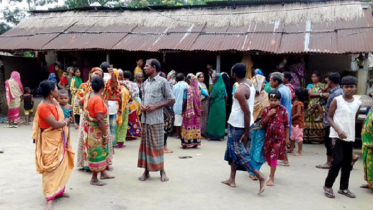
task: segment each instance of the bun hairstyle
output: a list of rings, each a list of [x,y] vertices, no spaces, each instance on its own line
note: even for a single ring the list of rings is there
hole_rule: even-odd
[[[103,87],[104,89],[105,84],[103,78],[101,77],[94,77],[91,82],[92,89],[93,89],[95,93],[99,92]]]
[[[50,93],[54,90],[55,90],[56,86],[55,82],[54,82],[50,80],[45,80],[41,82],[38,89],[39,89],[39,93],[45,98],[49,96]]]
[[[270,91],[268,95],[269,99],[274,98],[280,100],[281,98],[281,93],[277,90],[273,90],[271,91]]]

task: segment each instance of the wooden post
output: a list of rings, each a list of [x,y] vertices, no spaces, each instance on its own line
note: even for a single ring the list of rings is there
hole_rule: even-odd
[[[221,56],[220,51],[217,55],[216,60],[216,70],[219,74],[221,71]]]
[[[110,64],[110,52],[108,51],[106,51],[106,62]]]

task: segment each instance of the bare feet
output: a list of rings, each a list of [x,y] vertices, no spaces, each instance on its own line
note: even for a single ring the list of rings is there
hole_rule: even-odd
[[[267,179],[261,180],[260,181],[260,190],[258,194],[259,195],[261,195],[264,191],[266,187],[267,186],[269,181],[270,181],[270,177],[265,178]]]
[[[269,177],[269,180],[267,180],[267,186],[274,186],[275,185],[274,180],[274,178]]]
[[[165,171],[163,169],[160,173],[161,177],[161,181],[164,182],[170,181],[169,180],[169,179],[166,175]]]
[[[235,181],[234,181],[230,179],[229,179],[225,181],[220,182],[234,188],[236,187]]]
[[[320,122],[323,117],[322,116],[318,116],[314,121],[316,122]]]
[[[99,180],[98,179],[94,180],[92,179],[90,183],[92,185],[98,186],[102,186],[106,185],[106,183]]]
[[[140,177],[139,178],[140,181],[146,181],[149,177],[150,179],[149,171],[145,171],[143,175]]]
[[[63,194],[57,197],[58,198],[70,198],[70,197],[67,193],[63,193]]]
[[[101,180],[108,179],[113,179],[116,177],[108,175],[104,170],[103,172],[101,172],[100,180],[101,178]]]
[[[284,166],[289,167],[289,165],[290,167],[289,162],[282,161],[277,164],[280,166]]]
[[[292,154],[295,156],[302,156],[302,153],[296,152],[298,153]]]
[[[259,179],[254,175],[251,175],[250,173],[249,178],[250,178],[255,181]]]
[[[364,184],[360,186],[360,188],[369,189],[369,185],[368,184]]]
[[[47,203],[44,209],[45,210],[53,210],[53,200],[49,200],[51,201],[47,201]]]
[[[111,166],[107,166],[106,170],[111,171],[113,171],[113,167]]]
[[[164,149],[164,153],[172,153],[174,152],[166,147],[168,146],[165,146]]]

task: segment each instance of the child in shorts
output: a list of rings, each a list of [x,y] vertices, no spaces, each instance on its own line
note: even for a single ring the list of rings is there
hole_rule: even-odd
[[[25,121],[26,125],[29,125],[30,123],[33,112],[34,101],[33,96],[31,93],[31,89],[29,87],[25,87],[24,90],[23,100],[24,102],[24,107]]]
[[[302,88],[296,88],[295,91],[295,99],[292,108],[292,124],[291,128],[292,130],[290,140],[291,138],[291,144],[290,151],[288,152],[292,153],[294,149],[296,140],[298,143],[298,152],[293,155],[298,156],[302,155],[303,132],[304,126],[305,128],[304,119],[304,101],[306,93],[306,92],[307,91]]]
[[[280,104],[281,97],[281,93],[277,90],[273,90],[268,94],[270,106],[266,107],[264,110],[262,117],[261,125],[266,128],[266,133],[264,147],[264,155],[267,162],[271,169],[270,174],[270,180],[267,184],[267,186],[274,186],[274,178],[277,165],[277,160],[283,160],[285,156],[286,147],[289,143],[289,120],[288,113],[285,107]]]

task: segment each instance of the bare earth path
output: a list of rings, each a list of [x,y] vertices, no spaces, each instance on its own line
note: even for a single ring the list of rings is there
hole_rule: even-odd
[[[54,209],[59,210],[67,209],[72,210],[88,210],[155,209],[174,210],[195,209],[202,210],[225,209],[285,210],[300,209],[305,210],[370,209],[373,196],[371,191],[358,188],[364,183],[361,159],[357,162],[351,174],[350,189],[357,195],[357,199],[351,199],[337,193],[339,185],[339,176],[334,189],[336,196],[335,200],[326,198],[323,194],[322,188],[328,170],[315,169],[315,165],[323,163],[325,159],[325,150],[323,145],[304,145],[304,156],[298,157],[290,156],[290,167],[279,167],[276,173],[276,186],[267,188],[262,196],[258,196],[259,183],[249,179],[248,174],[243,172],[237,172],[237,188],[231,188],[219,183],[229,177],[229,168],[224,159],[226,141],[221,142],[202,140],[202,148],[184,150],[180,149],[180,142],[174,138],[169,138],[169,147],[174,153],[165,155],[165,168],[170,181],[163,184],[159,179],[159,173],[151,173],[151,178],[145,182],[141,182],[137,179],[144,171],[137,168],[137,160],[139,140],[130,141],[126,142],[127,147],[116,150],[114,157],[114,170],[109,174],[117,177],[112,180],[106,180],[107,185],[103,187],[97,187],[89,184],[90,174],[75,168],[66,188],[70,198],[56,200]],[[31,139],[31,126],[22,126],[17,129],[7,129],[0,126],[0,148],[4,148],[4,153],[0,155],[0,208],[5,210],[16,209],[41,210],[45,204],[41,184],[41,175],[36,173],[34,157],[34,145]],[[78,133],[73,129],[72,137],[74,142],[73,147],[76,152]],[[261,170],[264,174],[269,174],[269,167],[265,164]],[[188,159],[179,159],[179,156],[193,156]]]

